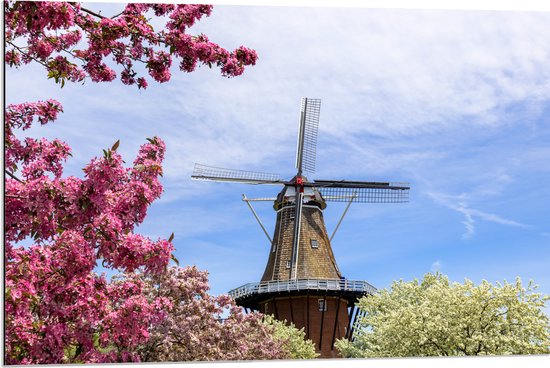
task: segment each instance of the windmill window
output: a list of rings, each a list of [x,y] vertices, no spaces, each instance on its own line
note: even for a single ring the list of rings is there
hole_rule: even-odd
[[[326,300],[324,299],[318,299],[319,312],[320,311],[327,311],[327,309]]]
[[[291,261],[289,260],[287,261],[286,262],[286,268],[289,269],[291,268]]]
[[[311,243],[311,247],[315,249],[319,248],[319,245],[317,240],[315,239],[311,239],[310,242]]]

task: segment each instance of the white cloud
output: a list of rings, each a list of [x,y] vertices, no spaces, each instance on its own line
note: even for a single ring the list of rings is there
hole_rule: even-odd
[[[182,188],[182,193],[172,193],[173,198],[187,196],[188,191],[178,184],[188,180],[194,162],[239,169],[279,172],[285,176],[292,176],[300,96],[322,97],[320,137],[331,143],[319,147],[319,173],[344,175],[357,173],[381,175],[441,158],[444,154],[436,150],[407,145],[411,138],[436,132],[459,136],[464,125],[489,129],[506,124],[526,124],[529,119],[513,120],[509,107],[529,100],[533,116],[540,114],[540,105],[550,97],[550,43],[549,15],[544,13],[501,13],[497,12],[316,8],[216,6],[212,15],[191,28],[194,33],[205,32],[211,40],[231,49],[243,44],[255,48],[259,55],[259,63],[237,79],[220,78],[218,71],[203,67],[190,75],[174,71],[171,83],[160,85],[151,82],[148,91],[138,92],[116,83],[67,86],[62,90],[44,78],[44,72],[26,65],[19,71],[7,69],[7,98],[12,102],[57,96],[65,106],[66,121],[59,124],[70,145],[79,147],[74,164],[75,172],[116,138],[122,138],[121,151],[129,160],[146,137],[157,135],[165,139],[168,147],[165,168],[166,187]],[[366,138],[387,137],[383,143],[365,145]],[[30,77],[37,88],[16,88],[26,84]],[[400,175],[394,179],[407,180]]]
[[[431,272],[433,272],[433,273],[441,271],[441,269],[443,265],[441,261],[439,260],[437,260],[433,262],[430,268]]]
[[[461,222],[465,227],[465,233],[463,234],[463,238],[468,239],[474,235],[475,229],[476,218],[486,221],[508,226],[517,227],[527,229],[531,228],[531,226],[513,220],[507,219],[495,214],[487,213],[471,207],[463,200],[468,197],[466,193],[456,196],[441,193],[429,192],[426,194],[434,200],[434,201],[462,214],[465,218]]]

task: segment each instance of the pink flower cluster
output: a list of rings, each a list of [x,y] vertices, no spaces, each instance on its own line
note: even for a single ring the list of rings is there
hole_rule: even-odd
[[[62,177],[63,164],[71,149],[62,141],[26,138],[23,142],[16,138],[15,130],[29,128],[33,122],[46,123],[55,119],[62,107],[56,100],[8,106],[5,115],[6,149],[6,169],[9,174],[5,181],[6,303],[6,363],[19,364],[134,361],[139,359],[135,347],[148,339],[149,329],[163,319],[170,304],[162,298],[144,298],[140,286],[132,288],[127,284],[111,284],[93,272],[99,260],[107,268],[122,271],[156,274],[164,272],[170,260],[173,247],[170,241],[160,239],[155,241],[133,233],[134,227],[144,220],[148,206],[162,194],[162,186],[158,179],[162,172],[161,166],[166,145],[156,137],[142,145],[132,168],[125,168],[121,157],[116,151],[118,142],[101,157],[94,159],[84,170],[85,178]],[[28,238],[34,242],[31,246],[19,245]]]
[[[53,173],[56,177],[60,177],[62,173],[62,164],[70,154],[71,150],[66,144],[58,140],[50,142],[44,139],[39,140],[30,138],[26,138],[23,143],[15,137],[13,133],[14,129],[28,129],[36,118],[41,124],[45,124],[56,119],[58,112],[62,111],[61,105],[56,100],[48,100],[35,103],[26,103],[8,106],[5,113],[5,142],[6,146],[5,155],[5,165],[8,172],[11,173],[17,171],[19,162],[25,162],[22,172],[23,176],[27,178],[40,176],[47,172]]]
[[[200,360],[206,361],[221,360],[281,359],[288,358],[280,340],[275,340],[269,327],[262,323],[262,315],[255,313],[245,315],[229,296],[225,295],[214,297],[208,294],[209,289],[207,272],[200,271],[195,267],[170,267],[165,273],[152,276],[133,275],[128,277],[139,277],[144,283],[144,293],[149,296],[158,295],[163,297],[171,303],[166,318],[151,330],[150,339],[140,349],[141,361],[177,361]]]
[[[89,11],[78,3],[70,2],[30,2],[4,1],[6,25],[6,64],[16,67],[34,61],[44,64],[48,72],[48,77],[63,85],[65,81],[81,81],[88,77],[95,82],[113,81],[117,76],[113,65],[121,65],[120,79],[125,84],[145,88],[149,84],[135,64],[141,64],[155,81],[162,83],[171,79],[170,69],[173,57],[180,58],[180,71],[192,72],[198,63],[221,68],[222,75],[229,77],[241,75],[246,66],[255,65],[258,56],[255,51],[242,46],[231,52],[210,41],[203,34],[195,37],[187,34],[187,30],[204,16],[210,16],[213,7],[209,5],[173,4],[128,4],[122,13],[111,18]],[[151,12],[158,17],[168,17],[165,28],[156,32],[148,18]],[[80,42],[84,35],[87,45]]]

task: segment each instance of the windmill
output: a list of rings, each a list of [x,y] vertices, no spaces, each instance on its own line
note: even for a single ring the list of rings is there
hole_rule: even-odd
[[[284,186],[276,198],[261,198],[251,199],[243,195],[243,199],[248,205],[272,246],[261,282],[246,284],[229,292],[238,304],[247,310],[258,310],[267,314],[272,314],[278,319],[294,323],[297,327],[305,329],[306,337],[314,342],[322,357],[335,357],[334,344],[335,339],[344,337],[349,339],[353,337],[353,321],[356,317],[355,302],[362,296],[376,293],[376,288],[364,281],[354,281],[343,278],[335,260],[331,245],[331,241],[352,202],[359,203],[402,203],[408,201],[409,187],[407,183],[373,182],[338,180],[309,180],[303,173],[313,174],[315,170],[317,140],[321,101],[317,99],[303,98],[301,104],[299,133],[297,143],[296,165],[297,173],[291,180],[284,180],[276,174],[219,168],[196,164],[191,179],[252,184],[266,184]],[[249,202],[272,201],[277,217],[274,234],[272,239]],[[327,206],[326,202],[349,202],[331,237],[328,236],[323,217],[323,211]]]

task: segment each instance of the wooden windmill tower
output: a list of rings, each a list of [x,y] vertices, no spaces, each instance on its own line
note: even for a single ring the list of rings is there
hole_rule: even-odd
[[[320,100],[303,98],[302,101],[296,160],[297,173],[291,180],[285,181],[275,174],[217,168],[196,164],[192,179],[258,184],[283,185],[283,190],[274,198],[243,199],[249,206],[271,244],[266,268],[260,282],[246,284],[229,292],[239,305],[248,309],[274,315],[276,319],[292,322],[299,328],[304,328],[307,338],[312,340],[323,358],[335,357],[334,343],[337,338],[352,338],[355,303],[361,296],[375,293],[376,289],[365,281],[355,281],[344,279],[338,267],[331,246],[332,238],[351,203],[399,203],[408,201],[409,186],[405,183],[373,182],[334,180],[308,180],[302,173],[313,173],[315,169],[317,135],[320,112]],[[250,204],[251,201],[273,201],[277,216],[273,239],[271,238]],[[328,201],[349,203],[330,239],[325,226],[323,212]]]

